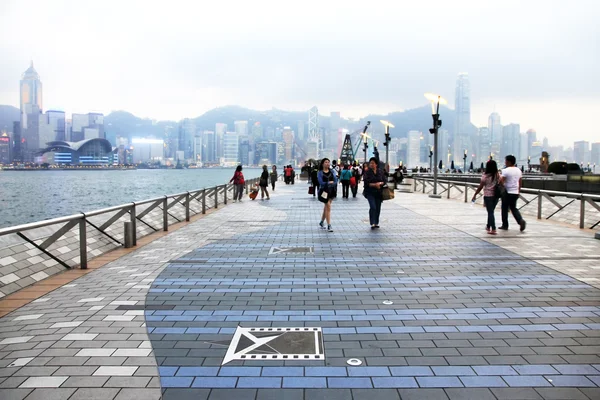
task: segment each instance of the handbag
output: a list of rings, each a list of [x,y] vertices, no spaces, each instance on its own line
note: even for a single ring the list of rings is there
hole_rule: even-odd
[[[329,200],[329,191],[327,190],[321,189],[320,191],[319,189],[318,199],[320,202],[327,203]]]
[[[505,187],[497,180],[495,185],[494,186],[494,196],[497,200],[498,199],[502,198],[506,191]]]
[[[308,193],[309,195],[313,195],[315,192],[315,188],[314,186],[310,186],[308,189]]]
[[[381,191],[382,199],[383,201],[395,199],[395,194],[392,188],[391,188],[386,184],[382,186]]]
[[[352,176],[350,179],[350,186],[354,187],[355,185],[356,187],[356,177]]]

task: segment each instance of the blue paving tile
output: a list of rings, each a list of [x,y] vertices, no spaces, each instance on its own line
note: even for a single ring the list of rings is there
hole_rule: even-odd
[[[358,334],[387,334],[391,332],[389,327],[357,327],[356,330]]]
[[[557,387],[597,387],[594,383],[584,376],[572,375],[552,375],[547,377],[547,379],[552,381],[551,384]]]
[[[460,376],[459,378],[463,383],[465,387],[506,387],[507,385],[501,377],[497,376]]]
[[[261,367],[222,367],[219,372],[218,376],[232,376],[236,377],[255,376],[261,376]]]
[[[596,369],[590,365],[569,364],[571,365],[565,364],[567,365],[554,365],[552,366],[562,374],[569,375],[588,375],[598,374],[598,371],[594,370]]]
[[[422,366],[402,366],[398,367],[389,367],[392,376],[434,376],[433,372],[430,367]]]
[[[289,321],[321,321],[321,320],[320,316],[309,316],[306,315],[302,316],[291,316],[289,317]]]
[[[240,377],[237,384],[237,388],[281,388],[282,382],[282,378],[276,377]]]
[[[186,332],[184,333],[191,334],[216,334],[220,333],[220,328],[199,328],[193,327],[191,328],[187,328]]]
[[[160,366],[159,368],[158,366],[159,374],[162,377],[176,376],[175,375],[179,367],[164,366]]]
[[[193,382],[192,387],[199,388],[235,388],[238,378],[234,377],[196,377]]]
[[[512,367],[508,366],[473,366],[473,368],[478,375],[494,375],[498,376],[503,375],[517,375],[517,373]]]
[[[328,386],[330,388],[373,388],[372,382],[370,378],[349,378],[335,377],[333,378],[327,378]]]
[[[159,328],[155,328],[152,333],[157,334],[184,334],[187,328],[167,328],[161,327]]]
[[[160,378],[161,382],[161,386],[164,388],[171,387],[188,387],[191,385],[194,378],[190,377],[162,377]]]
[[[297,376],[304,376],[304,367],[262,367],[262,376],[286,377]]]
[[[475,375],[475,373],[471,367],[465,366],[433,366],[432,369],[436,376],[462,376]]]
[[[559,374],[559,372],[555,370],[552,366],[548,365],[513,365],[512,367],[521,375],[546,375]]]
[[[304,311],[287,310],[283,310],[281,311],[276,311],[275,310],[274,315],[285,316],[300,316],[304,315]]]
[[[164,321],[193,321],[195,317],[193,316],[179,315],[181,316],[165,316]]]
[[[234,334],[236,330],[236,328],[221,328],[220,327],[219,334]]]
[[[416,379],[420,387],[427,388],[435,388],[433,387],[442,388],[459,387],[463,387],[462,382],[456,377],[417,377]]]
[[[327,382],[325,378],[319,377],[284,377],[282,387],[285,388],[327,388]]]
[[[418,385],[415,378],[409,377],[372,377],[373,385],[376,388],[417,388]]]
[[[347,376],[347,369],[344,367],[305,367],[305,376],[310,376],[339,377],[343,377]]]
[[[322,328],[323,334],[353,334],[357,333],[355,328]]]
[[[528,376],[503,376],[503,378],[507,383],[511,387],[536,387],[553,386],[544,377],[540,376],[535,376],[532,375]]]
[[[211,376],[217,376],[219,371],[219,367],[180,367],[177,372],[176,376],[202,376],[206,377]]]
[[[418,327],[414,326],[416,327],[391,327],[391,332],[394,333],[424,333],[424,329],[422,327]]]
[[[388,367],[372,367],[366,366],[368,367],[360,367],[348,368],[348,372],[349,376],[354,377],[385,377],[390,376],[390,372]]]

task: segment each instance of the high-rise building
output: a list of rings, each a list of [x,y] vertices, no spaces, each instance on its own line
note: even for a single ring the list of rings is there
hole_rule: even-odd
[[[529,147],[528,137],[527,133],[521,133],[520,136],[520,156],[517,160],[518,164],[523,165],[525,165],[529,154],[529,150],[530,146]]]
[[[454,131],[454,137],[468,137],[471,125],[470,114],[470,85],[469,78],[467,73],[460,73],[457,78],[455,92],[455,114],[456,112]]]
[[[520,125],[512,123],[503,127],[503,141],[501,149],[501,156],[504,157],[508,155],[514,155],[518,161],[521,157],[520,152]]]
[[[287,163],[292,161],[294,157],[294,134],[293,130],[289,127],[285,127],[282,134],[284,143],[285,153],[285,158],[284,162]]]
[[[164,154],[164,140],[160,139],[152,138],[132,138],[133,152],[133,162],[135,163],[157,161],[162,161]]]
[[[33,61],[30,66],[23,74],[20,83],[20,118],[21,140],[21,155],[24,161],[33,161],[36,151],[40,148],[39,133],[39,122],[40,114],[43,110],[42,95],[42,83],[39,75],[33,66]]]
[[[216,155],[216,148],[215,131],[210,131],[204,130],[202,137],[202,159],[204,163],[213,163],[220,162]]]
[[[491,153],[493,153],[496,159],[501,152],[501,149],[503,141],[502,136],[502,131],[501,118],[499,114],[494,112],[488,117],[488,126],[490,138],[491,146]]]
[[[20,121],[14,121],[13,124],[12,146],[11,161],[14,162],[23,162],[21,147],[22,143],[21,142],[21,136]]]
[[[39,146],[44,147],[48,143],[54,141],[66,141],[65,126],[65,113],[62,111],[48,111],[45,113],[40,115],[39,124]]]
[[[226,166],[236,166],[239,162],[239,135],[235,132],[226,132],[223,138],[223,164]]]
[[[322,150],[323,143],[320,135],[319,118],[317,106],[313,106],[308,112],[308,140],[313,141],[319,143],[319,151]]]
[[[85,140],[97,138],[105,138],[103,116],[101,113],[90,113],[86,114],[72,114],[71,137],[71,141],[75,142]]]
[[[215,154],[217,162],[224,157],[224,147],[223,149],[224,141],[224,136],[227,131],[227,124],[221,123],[217,123],[215,126]]]
[[[587,164],[590,160],[590,145],[588,141],[575,141],[573,149],[573,157],[575,162],[580,164],[581,163]]]
[[[527,138],[527,153],[524,158],[523,156],[521,157],[525,159],[531,157],[532,160],[533,158],[533,151],[532,149],[533,143],[537,142],[537,134],[535,130],[534,129],[530,129],[526,132]]]
[[[445,165],[447,161],[448,156],[447,155],[448,151],[447,151],[449,144],[449,131],[445,129],[438,129],[438,149],[433,149],[437,154],[438,164],[441,159],[444,165]],[[405,163],[403,164],[407,165],[406,160],[406,157],[399,159]]]
[[[11,149],[12,146],[11,139],[7,132],[2,132],[0,135],[0,165],[5,164],[9,164],[12,162]]]
[[[307,137],[306,138],[305,129],[305,122],[301,120],[297,122],[297,130],[298,138],[303,141],[305,141]]]
[[[235,121],[234,124],[235,129],[234,127],[236,133],[241,136],[244,135],[248,135],[248,121]]]
[[[263,141],[255,143],[254,160],[255,165],[264,165],[277,164],[278,154],[278,146],[277,142],[271,141]]]
[[[600,142],[596,142],[591,144],[591,156],[590,163],[594,165],[598,165],[600,168]]]
[[[407,133],[407,156],[406,163],[407,167],[413,168],[418,166],[421,164],[420,155],[420,142],[421,132],[412,130]]]
[[[249,139],[247,135],[244,137],[239,139],[239,163],[246,166],[251,164],[251,147]]]
[[[338,130],[341,126],[341,113],[339,112],[331,112],[330,117],[330,130],[335,132],[339,131]]]
[[[193,152],[194,152],[193,156],[194,162],[198,163],[203,161],[202,156],[203,144],[202,139],[202,135],[201,133],[197,133],[194,137]]]
[[[193,142],[196,135],[196,128],[194,120],[186,118],[181,121],[179,125],[178,146],[178,151],[184,151],[184,156],[185,160],[193,158]]]
[[[476,154],[476,162],[479,163],[483,162],[484,164],[488,161],[492,151],[491,146],[491,139],[490,132],[489,128],[483,127],[479,127],[479,148]]]

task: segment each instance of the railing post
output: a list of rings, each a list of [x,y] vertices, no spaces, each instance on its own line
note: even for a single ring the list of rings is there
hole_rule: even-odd
[[[190,194],[191,193],[187,192],[185,198],[185,208],[186,222],[189,222],[190,220]]]
[[[168,198],[165,194],[163,201],[163,231],[168,231]]]
[[[585,226],[585,199],[583,195],[581,195],[580,198],[580,229],[583,229]]]
[[[467,203],[468,201],[468,186],[465,181],[465,189],[464,202]]]
[[[87,269],[87,245],[86,222],[86,218],[84,213],[79,223],[79,238],[80,244],[79,242],[80,250],[80,269]]]
[[[446,188],[448,188],[447,193],[447,199],[450,199],[450,193],[452,186],[452,184],[451,183],[447,183],[448,187]]]
[[[126,221],[125,223],[124,221],[124,246],[125,248],[129,248],[133,247],[132,238],[133,240],[132,226],[130,221]]]
[[[202,214],[206,214],[206,189],[203,189],[202,192]]]
[[[422,189],[422,193],[425,194],[426,190],[425,186],[427,185],[425,185],[426,181],[424,180],[421,182],[423,187]]]
[[[130,214],[130,218],[132,233],[132,245],[135,246],[137,245],[137,240],[136,235],[137,237],[136,228],[136,206],[133,202],[131,207]]]
[[[542,219],[542,200],[543,196],[540,191],[539,193],[538,191],[538,206],[537,215],[537,219]]]
[[[218,194],[219,186],[215,186],[214,194],[215,202],[215,209],[219,208],[218,207]]]
[[[227,196],[228,186],[226,183],[224,186],[224,205],[227,205]]]
[[[413,192],[416,192],[417,188],[417,180],[415,177],[414,182],[414,188]]]

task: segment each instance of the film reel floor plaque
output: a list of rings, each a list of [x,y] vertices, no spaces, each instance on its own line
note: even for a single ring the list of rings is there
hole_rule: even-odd
[[[247,328],[237,327],[222,363],[224,365],[235,360],[247,361],[252,360],[284,360],[289,361],[324,360],[323,336],[321,328],[310,327],[288,328]]]

